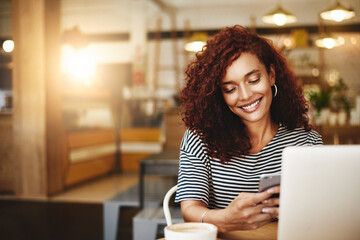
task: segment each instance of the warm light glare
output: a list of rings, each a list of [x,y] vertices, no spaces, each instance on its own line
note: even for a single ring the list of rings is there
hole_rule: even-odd
[[[332,20],[333,18],[336,22],[340,22],[344,20],[345,19],[345,15],[344,11],[338,10],[335,10],[331,11]]]
[[[128,87],[124,87],[123,90],[123,95],[124,99],[129,100],[132,98],[132,93],[130,88]]]
[[[288,49],[292,47],[293,47],[294,43],[292,39],[290,38],[285,38],[283,42],[284,46]]]
[[[206,43],[202,41],[196,41],[188,43],[185,46],[185,50],[188,51],[196,52],[201,51],[203,47]]]
[[[275,24],[279,26],[283,26],[286,22],[286,16],[283,14],[274,14],[273,16],[273,20]]]
[[[5,52],[9,53],[13,51],[14,49],[14,41],[10,40],[6,40],[5,42],[4,40],[2,47]]]
[[[345,43],[345,39],[343,37],[339,37],[338,40],[341,46],[342,45]]]
[[[326,80],[331,87],[335,85],[340,77],[340,73],[339,71],[335,69],[330,69],[332,70],[327,71],[325,77]]]
[[[279,26],[282,26],[288,23],[293,23],[297,20],[295,16],[282,9],[281,6],[277,6],[279,7],[275,10],[263,16],[262,19],[265,23],[275,24]]]
[[[333,7],[325,11],[324,11],[320,14],[321,18],[326,19],[324,20],[329,20],[333,21],[340,22],[346,19],[350,19],[354,17],[355,16],[355,12],[351,9],[349,9],[345,7],[338,2],[337,3],[337,4]]]
[[[356,45],[357,41],[358,40],[354,37],[351,37],[350,40],[353,45]]]
[[[330,49],[331,49],[335,47],[340,46],[344,44],[344,39],[342,38],[338,38],[338,39],[330,37],[326,37],[326,38],[319,39],[315,41],[316,45],[319,47]]]
[[[88,86],[92,84],[92,78],[95,74],[96,64],[95,57],[93,53],[90,48],[83,48],[78,50],[74,50],[73,48],[67,46],[63,48],[62,67],[63,71],[70,76],[79,81],[84,85]]]
[[[313,76],[316,77],[317,77],[321,74],[320,73],[318,68],[313,68],[311,71]]]
[[[267,15],[262,17],[262,20],[266,23],[275,24],[279,26],[282,26],[288,23],[293,23],[297,20],[295,16],[291,15],[287,15],[283,13],[276,13],[272,15]]]
[[[332,49],[335,45],[335,40],[331,38],[327,38],[323,39],[324,46],[329,49]]]

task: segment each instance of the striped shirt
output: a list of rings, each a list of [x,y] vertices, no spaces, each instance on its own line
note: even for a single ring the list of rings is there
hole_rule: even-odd
[[[258,186],[260,174],[281,173],[281,162],[283,149],[288,146],[297,146],[322,145],[322,138],[318,133],[312,130],[307,132],[302,128],[297,128],[293,130],[288,130],[284,126],[280,125],[276,134],[272,140],[259,152],[255,154],[248,154],[240,156],[233,156],[229,162],[222,164],[219,159],[210,157],[207,153],[205,145],[199,137],[199,136],[188,130],[185,133],[181,144],[179,172],[177,189],[175,201],[179,202],[183,200],[200,200],[206,203],[210,209],[221,209],[227,207],[232,200],[241,192],[250,192],[254,193],[258,191]]]

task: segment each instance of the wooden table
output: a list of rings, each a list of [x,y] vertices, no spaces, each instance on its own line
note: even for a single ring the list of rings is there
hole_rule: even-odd
[[[230,232],[223,234],[219,234],[218,239],[219,240],[276,240],[277,238],[277,231],[278,223],[276,222],[272,222],[260,228],[255,230],[245,231],[236,231]]]
[[[256,230],[244,231],[236,231],[220,234],[219,235],[217,239],[218,240],[276,240],[277,238],[277,231],[278,223],[276,222],[272,222]],[[161,240],[165,240],[163,237],[162,239],[158,239]]]

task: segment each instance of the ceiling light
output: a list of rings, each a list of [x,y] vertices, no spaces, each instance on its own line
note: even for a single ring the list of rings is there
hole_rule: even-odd
[[[262,19],[265,23],[275,24],[279,26],[282,26],[286,24],[296,22],[296,20],[297,20],[295,16],[286,11],[279,5],[278,8],[271,12],[263,16]]]
[[[92,85],[93,77],[95,76],[96,70],[97,58],[92,48],[88,47],[79,49],[75,49],[70,46],[66,45],[62,47],[62,69],[63,73],[75,80],[79,83],[83,85],[88,86]]]
[[[355,12],[351,9],[348,9],[346,8],[337,1],[335,5],[335,6],[332,7],[320,13],[321,18],[325,19],[326,20],[330,20],[338,22],[344,21],[343,20],[352,18],[355,16]]]
[[[185,44],[185,50],[188,51],[197,52],[202,50],[206,43],[208,36],[207,34],[202,32],[197,32],[199,33],[194,33],[191,37],[189,42]]]
[[[63,33],[63,41],[65,44],[69,44],[71,46],[75,49],[78,49],[85,48],[89,43],[87,38],[79,28],[78,26],[74,26],[73,28],[65,30]]]
[[[2,47],[5,52],[9,53],[13,51],[14,49],[14,41],[12,40],[6,40],[5,42],[4,40]]]
[[[327,35],[321,38],[316,40],[315,43],[318,47],[330,49],[343,45],[345,41],[344,40],[344,39],[340,37],[338,38],[332,37],[331,35]]]
[[[201,51],[203,47],[206,43],[202,41],[192,41],[194,42],[190,42],[185,45],[185,50],[195,52]]]

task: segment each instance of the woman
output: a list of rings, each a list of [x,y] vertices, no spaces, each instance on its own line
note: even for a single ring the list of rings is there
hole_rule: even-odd
[[[296,85],[296,80],[285,59],[272,45],[269,41],[239,26],[234,26],[222,30],[208,41],[203,51],[198,53],[194,62],[189,65],[186,71],[186,85],[181,94],[184,113],[184,121],[187,128],[181,144],[178,186],[176,201],[181,203],[182,214],[185,221],[214,223],[221,232],[236,230],[255,229],[278,217],[279,198],[270,198],[271,194],[279,194],[280,186],[274,187],[258,194],[258,182],[261,174],[280,173],[282,151],[287,146],[314,145],[322,144],[321,136],[311,130],[306,113],[308,109],[300,87]]]

